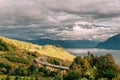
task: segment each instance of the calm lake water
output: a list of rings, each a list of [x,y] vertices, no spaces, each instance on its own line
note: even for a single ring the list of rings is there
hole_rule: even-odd
[[[104,49],[90,48],[86,49],[76,48],[69,48],[71,49],[66,49],[68,52],[76,56],[82,56],[87,55],[88,50],[89,51],[95,55],[100,56],[100,55],[104,55],[108,53],[112,54],[116,63],[120,65],[120,50],[112,50]]]

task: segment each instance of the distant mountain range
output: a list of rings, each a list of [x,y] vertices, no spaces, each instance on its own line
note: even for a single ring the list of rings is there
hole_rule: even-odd
[[[105,41],[98,44],[96,47],[97,48],[110,49],[120,50],[120,34],[118,34],[109,38]]]
[[[47,39],[43,39],[29,40],[16,38],[13,39],[24,41],[29,42],[40,45],[54,45],[59,47],[68,48],[96,48],[107,49],[120,50],[120,34],[118,34],[116,35],[111,37],[106,40],[107,41],[101,42],[97,41],[85,40],[61,40]]]
[[[29,42],[41,45],[47,45],[45,44],[53,45],[60,46],[64,48],[92,48],[96,47],[96,45],[100,42],[95,41],[85,40],[59,40],[45,39],[39,39],[35,40],[31,40],[27,41]]]

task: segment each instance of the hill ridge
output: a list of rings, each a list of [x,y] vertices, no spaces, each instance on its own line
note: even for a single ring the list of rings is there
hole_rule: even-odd
[[[25,50],[33,52],[37,52],[37,53],[52,57],[59,58],[59,59],[72,61],[74,57],[74,56],[70,54],[62,48],[51,45],[39,46],[41,45],[34,44],[27,42],[25,42],[17,40],[11,39],[4,37],[0,36],[0,43],[4,42],[3,43],[10,46],[11,47],[12,46],[16,48],[21,50]]]
[[[120,44],[119,46],[120,42],[120,34],[116,34],[118,35],[115,35],[109,38],[105,41],[100,43],[96,46],[96,48],[100,48],[111,49],[119,50],[120,48]]]

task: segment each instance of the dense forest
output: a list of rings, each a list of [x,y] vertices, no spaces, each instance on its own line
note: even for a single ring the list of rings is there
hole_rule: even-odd
[[[83,80],[81,79],[86,80],[118,80],[120,79],[119,74],[120,76],[120,67],[117,65],[116,65],[114,60],[111,54],[107,54],[103,56],[95,56],[89,52],[88,51],[88,55],[83,57],[79,56],[76,57],[73,62],[71,66],[70,65],[70,69],[64,76],[64,80]]]

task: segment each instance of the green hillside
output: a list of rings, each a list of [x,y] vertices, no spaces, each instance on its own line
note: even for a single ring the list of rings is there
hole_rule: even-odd
[[[13,52],[14,51],[15,52],[16,51],[20,53],[24,53],[24,51],[32,52],[33,53],[40,54],[56,58],[64,60],[72,61],[74,57],[74,56],[65,51],[63,48],[58,47],[50,45],[41,46],[34,44],[26,42],[15,40],[7,38],[0,36],[0,51],[4,52],[8,51],[6,52]]]
[[[41,72],[40,76],[46,77],[45,76],[45,75],[48,76],[52,75],[52,72],[47,70],[47,69],[44,68],[46,67],[41,68],[35,67],[33,65],[34,60],[39,57],[44,60],[48,62],[49,63],[57,65],[68,66],[72,63],[74,56],[65,51],[63,48],[58,47],[50,45],[41,46],[34,44],[26,42],[16,40],[7,38],[0,36],[0,76],[4,77],[4,75],[8,75],[8,74],[12,76],[18,76],[16,75],[25,76],[35,76],[39,71]],[[37,69],[35,70],[30,70],[32,69]],[[48,79],[47,77],[46,79],[42,79],[44,80]],[[46,72],[48,73],[50,74],[46,74]],[[38,71],[38,72],[36,72],[34,71]],[[41,70],[39,69],[42,69],[43,70]],[[12,80],[14,79],[9,79]]]

